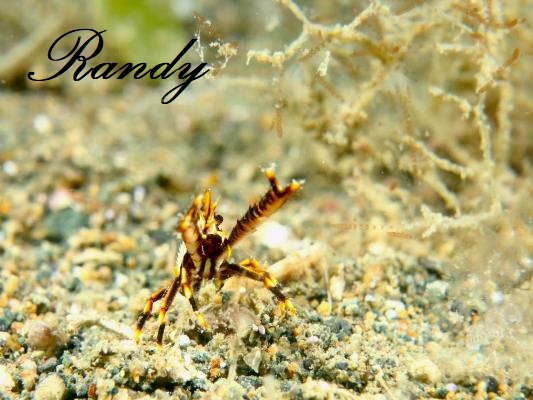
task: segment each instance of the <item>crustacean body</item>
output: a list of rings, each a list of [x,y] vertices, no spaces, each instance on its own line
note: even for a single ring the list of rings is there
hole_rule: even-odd
[[[198,310],[194,294],[205,281],[213,280],[219,289],[225,280],[232,276],[239,275],[263,282],[266,288],[270,290],[279,301],[282,314],[288,311],[293,315],[295,311],[289,299],[284,295],[280,284],[255,259],[247,259],[238,263],[230,262],[231,250],[236,243],[249,233],[254,231],[258,225],[285,204],[302,186],[303,182],[293,181],[284,188],[280,185],[275,175],[274,169],[270,167],[264,171],[270,183],[270,188],[257,203],[249,207],[244,216],[239,219],[228,236],[220,227],[223,218],[216,212],[218,201],[212,202],[211,193],[208,189],[202,194],[197,196],[186,214],[177,224],[176,233],[180,235],[183,242],[178,250],[174,270],[174,277],[169,285],[154,292],[146,302],[144,309],[140,314],[137,323],[135,338],[139,341],[142,330],[155,302],[162,300],[159,316],[159,327],[156,342],[161,346],[166,324],[166,314],[178,291],[187,298],[196,314],[198,325],[206,330],[207,324],[204,317]]]

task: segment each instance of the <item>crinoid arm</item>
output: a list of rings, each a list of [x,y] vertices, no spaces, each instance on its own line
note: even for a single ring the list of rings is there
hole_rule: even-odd
[[[272,166],[264,170],[264,172],[269,181],[271,186],[268,191],[264,194],[260,201],[249,207],[249,208],[243,217],[239,219],[231,232],[227,241],[227,246],[233,246],[242,238],[256,229],[258,225],[284,205],[303,185],[303,181],[293,181],[285,187],[282,187],[276,177],[274,167]]]

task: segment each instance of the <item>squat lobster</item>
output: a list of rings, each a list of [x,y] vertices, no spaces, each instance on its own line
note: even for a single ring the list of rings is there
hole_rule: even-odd
[[[228,237],[220,228],[223,218],[215,212],[219,201],[211,202],[211,192],[207,190],[195,198],[187,213],[176,227],[176,232],[181,235],[183,242],[178,250],[174,270],[174,277],[169,286],[158,290],[150,296],[138,318],[134,339],[139,342],[144,324],[152,311],[153,304],[162,299],[159,315],[159,327],[157,337],[157,345],[161,347],[166,323],[166,314],[178,291],[188,299],[196,316],[198,325],[204,329],[208,328],[205,318],[199,311],[193,294],[205,282],[214,279],[218,291],[226,279],[235,275],[245,276],[254,280],[263,282],[265,287],[271,291],[279,301],[282,315],[287,311],[296,314],[293,305],[282,292],[280,284],[255,259],[247,259],[237,264],[229,262],[232,247],[247,234],[254,231],[259,224],[285,204],[290,197],[302,187],[303,181],[293,181],[284,188],[280,185],[275,175],[274,168],[270,167],[264,171],[270,183],[270,188],[257,203],[249,207],[245,215],[239,219]]]

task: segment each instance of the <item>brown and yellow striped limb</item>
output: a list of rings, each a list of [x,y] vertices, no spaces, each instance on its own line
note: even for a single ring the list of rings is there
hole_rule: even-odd
[[[139,316],[135,332],[135,339],[137,343],[140,342],[141,334],[146,321],[152,312],[153,304],[157,301],[163,299],[159,313],[159,326],[157,336],[157,345],[161,348],[166,324],[166,314],[172,303],[178,291],[182,293],[189,301],[195,313],[197,320],[199,326],[204,329],[208,329],[208,325],[203,314],[199,312],[191,290],[187,282],[180,283],[180,277],[175,277],[169,287],[161,289],[153,293],[147,301],[143,311]]]
[[[146,302],[143,310],[140,314],[137,321],[135,332],[135,340],[138,344],[140,341],[143,328],[152,311],[154,303],[162,299],[163,300],[159,315],[160,323],[158,338],[161,334],[161,339],[165,328],[165,316],[176,294],[177,289],[179,289],[181,282],[181,265],[177,265],[182,261],[178,251],[176,263],[174,266],[174,277],[171,283],[168,287],[162,288],[153,293]],[[161,344],[158,339],[158,344]]]
[[[280,310],[282,317],[287,311],[292,315],[296,314],[295,308],[291,302],[283,293],[281,284],[254,259],[246,259],[238,264],[228,263],[223,264],[223,266],[231,270],[236,275],[244,276],[257,281],[263,282],[264,286],[274,294],[278,300]]]
[[[209,329],[207,322],[203,314],[198,311],[198,307],[194,297],[191,289],[189,285],[186,273],[182,274],[182,280],[181,287],[180,291],[188,300],[195,314],[197,320],[198,326],[205,330]]]
[[[201,209],[204,197],[202,194],[196,197],[184,218],[179,222],[176,228],[176,232],[180,233],[187,250],[194,264],[198,269],[202,262],[202,257],[200,253],[200,240],[202,233],[199,229],[196,223],[199,213],[201,213]]]
[[[139,315],[136,327],[135,334],[135,340],[137,343],[140,341],[142,330],[146,321],[150,315],[152,311],[153,305],[156,301],[158,301],[166,295],[168,288],[163,288],[155,292],[154,292],[146,302],[143,311]]]
[[[179,288],[180,282],[180,277],[174,278],[163,299],[160,310],[159,315],[159,327],[157,337],[157,344],[160,348],[162,345],[162,341],[166,324],[166,314],[172,303]]]
[[[236,242],[241,239],[249,233],[254,231],[260,223],[275,212],[288,201],[291,196],[301,188],[303,182],[293,181],[285,187],[281,186],[276,178],[274,168],[271,167],[265,170],[265,174],[270,183],[271,187],[257,203],[249,207],[244,216],[238,220],[229,237],[226,243],[227,246],[234,246]]]
[[[182,291],[184,295],[189,301],[194,312],[197,320],[198,325],[203,329],[207,330],[209,327],[204,316],[201,312],[198,311],[198,307],[194,297],[188,283],[184,283],[182,286]]]

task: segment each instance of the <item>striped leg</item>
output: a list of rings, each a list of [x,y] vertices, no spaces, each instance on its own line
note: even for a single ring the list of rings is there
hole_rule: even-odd
[[[275,212],[287,202],[302,186],[304,182],[293,181],[284,187],[281,186],[275,175],[274,167],[270,167],[264,171],[266,176],[270,183],[270,188],[257,203],[249,207],[244,216],[239,219],[230,234],[226,242],[226,246],[234,246],[237,242],[248,234],[254,231],[264,220]]]
[[[205,330],[209,329],[207,322],[204,315],[198,311],[198,307],[187,279],[186,271],[184,270],[182,273],[182,280],[180,290],[183,294],[189,301],[194,312],[196,316],[197,322],[200,327]]]
[[[162,288],[152,294],[145,304],[144,310],[139,315],[136,327],[135,334],[135,339],[138,344],[141,337],[141,333],[145,323],[147,319],[151,314],[154,302],[158,301],[166,295],[168,288]]]
[[[166,324],[166,314],[168,310],[174,299],[179,287],[180,277],[175,277],[172,282],[168,289],[162,302],[159,314],[159,327],[157,337],[157,344],[161,349],[163,337]]]
[[[235,274],[248,277],[249,278],[258,281],[263,282],[264,286],[274,294],[278,300],[282,317],[287,311],[292,315],[296,314],[295,308],[291,302],[283,293],[281,284],[254,259],[247,259],[237,264],[232,264],[230,263],[226,264]]]

